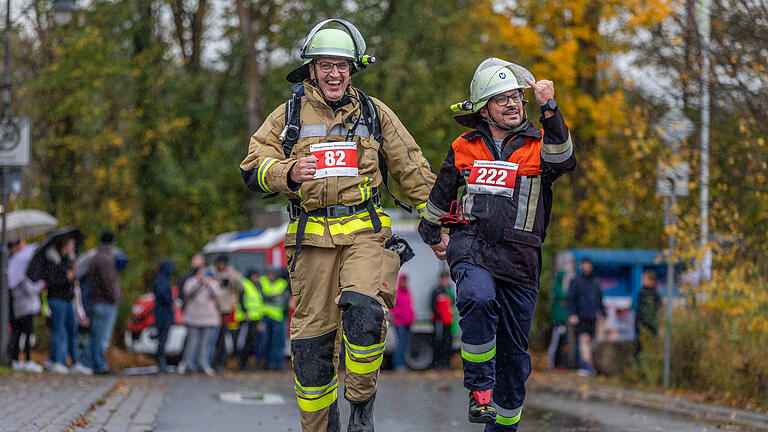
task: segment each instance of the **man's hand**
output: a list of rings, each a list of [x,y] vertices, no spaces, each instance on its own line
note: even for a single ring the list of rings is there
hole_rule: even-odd
[[[302,183],[306,181],[314,179],[314,175],[317,168],[318,159],[314,156],[306,156],[298,159],[291,169],[290,172],[291,180],[297,183]]]
[[[546,104],[550,99],[554,98],[554,85],[552,81],[548,80],[540,80],[535,83],[526,77],[525,81],[534,89],[534,94],[537,101],[540,106]]]
[[[569,324],[573,325],[577,325],[579,321],[579,319],[577,315],[573,314],[574,315],[570,315],[568,319]]]
[[[434,245],[429,245],[432,249],[438,259],[442,260],[446,260],[446,251],[450,238],[449,234],[445,233],[441,233],[441,241]]]

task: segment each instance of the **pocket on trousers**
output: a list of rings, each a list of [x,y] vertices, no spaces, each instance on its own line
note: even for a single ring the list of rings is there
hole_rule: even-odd
[[[303,290],[304,281],[300,278],[294,278],[292,277],[290,281],[290,288],[292,296],[296,297],[300,296],[300,295]]]
[[[297,262],[297,267],[295,271],[291,272],[290,271],[295,254],[295,247],[290,247],[286,250],[287,266],[289,270],[290,288],[292,296],[296,297],[300,295],[302,291],[304,283],[303,278],[299,275],[300,269]]]
[[[386,248],[383,251],[384,257],[383,255],[379,291],[382,298],[386,306],[390,309],[394,307],[395,303],[397,287],[397,279],[400,266],[400,258],[398,254]]]

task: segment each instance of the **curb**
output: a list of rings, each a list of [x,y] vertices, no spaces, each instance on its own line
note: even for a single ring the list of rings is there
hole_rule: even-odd
[[[584,399],[615,402],[640,407],[666,411],[702,419],[712,420],[723,423],[744,426],[759,430],[768,431],[768,415],[739,409],[723,407],[691,401],[679,398],[660,395],[631,390],[618,389],[600,385],[585,383],[577,388],[567,384],[553,384],[530,381],[528,385],[529,390],[568,396]]]

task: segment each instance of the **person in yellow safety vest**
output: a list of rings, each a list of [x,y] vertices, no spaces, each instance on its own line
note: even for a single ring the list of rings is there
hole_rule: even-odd
[[[253,356],[259,360],[257,356],[261,338],[261,335],[264,331],[264,324],[262,321],[264,300],[259,287],[259,272],[254,269],[249,269],[245,278],[241,281],[243,288],[235,305],[235,321],[240,323],[240,330],[238,336],[237,345],[240,353],[239,360],[240,370],[246,370],[249,368],[248,363],[250,357]]]
[[[350,403],[349,432],[373,432],[373,412],[379,368],[382,362],[386,335],[385,313],[394,306],[397,276],[401,262],[400,254],[386,247],[392,240],[391,219],[381,207],[379,188],[386,188],[388,176],[400,185],[401,194],[422,216],[435,177],[419,146],[393,111],[377,98],[368,96],[351,84],[351,76],[375,62],[375,57],[367,54],[365,42],[360,32],[353,24],[341,19],[328,19],[317,24],[308,34],[300,53],[303,63],[288,74],[287,79],[293,83],[292,98],[272,111],[251,138],[247,155],[240,166],[243,179],[249,188],[266,194],[283,193],[289,200],[290,221],[284,241],[295,309],[290,325],[291,347],[297,399],[303,432],[337,432],[341,430],[338,396],[339,383],[338,368],[340,342],[344,341],[346,370],[343,395]]]
[[[274,268],[269,268],[264,276],[259,277],[259,284],[264,301],[262,306],[264,329],[261,340],[261,355],[266,357],[266,370],[284,370],[283,352],[285,348],[286,328],[286,321],[285,317],[288,306],[290,291],[287,290],[288,282],[283,278],[278,277],[278,270]]]

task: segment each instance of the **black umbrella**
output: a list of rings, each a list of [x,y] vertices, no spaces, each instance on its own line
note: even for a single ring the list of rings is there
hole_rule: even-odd
[[[78,251],[83,241],[83,234],[75,227],[70,226],[50,232],[42,242],[35,252],[27,267],[26,274],[33,282],[44,278],[50,271],[53,264],[46,256],[50,248],[56,246],[62,237],[71,237],[75,239],[76,249]]]

